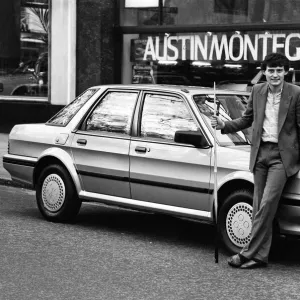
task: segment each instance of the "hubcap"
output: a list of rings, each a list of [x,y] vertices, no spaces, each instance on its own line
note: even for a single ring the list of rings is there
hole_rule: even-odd
[[[49,174],[45,179],[43,183],[42,190],[42,200],[45,208],[51,212],[55,212],[59,210],[63,205],[65,200],[65,187],[64,183],[62,179],[59,175],[55,174]]]
[[[248,243],[250,239],[250,235],[252,227],[252,206],[245,202],[241,202],[234,205],[229,211],[227,215],[226,222],[226,227],[227,233],[229,237],[233,244],[239,247],[244,247]]]

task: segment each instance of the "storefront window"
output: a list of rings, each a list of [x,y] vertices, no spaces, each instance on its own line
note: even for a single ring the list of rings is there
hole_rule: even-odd
[[[120,26],[138,26],[161,25],[193,25],[220,24],[257,23],[282,22],[298,22],[300,15],[300,0],[235,0],[161,0],[162,8],[157,7],[147,8],[142,7],[126,8],[124,2],[125,0],[121,0],[121,11],[120,16],[121,22]]]
[[[0,0],[0,97],[14,96],[19,97],[48,97],[48,44],[49,22],[49,0]]]
[[[300,48],[300,34],[296,31],[279,30],[277,31],[259,31],[241,32],[237,31],[216,33],[206,32],[199,33],[175,34],[140,35],[136,34],[124,35],[123,42],[123,64],[122,73],[123,83],[149,83],[206,86],[213,86],[214,82],[220,87],[233,89],[250,90],[254,84],[265,80],[259,66],[267,53],[274,52],[280,52],[286,55],[291,62],[290,71],[286,80],[300,85]]]

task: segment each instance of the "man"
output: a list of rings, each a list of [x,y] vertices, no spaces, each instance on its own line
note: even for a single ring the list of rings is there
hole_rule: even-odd
[[[254,175],[253,221],[250,242],[237,254],[228,259],[228,264],[233,267],[247,269],[267,266],[272,237],[272,225],[283,189],[288,178],[298,172],[300,168],[299,156],[300,126],[300,87],[285,82],[284,77],[289,71],[289,61],[284,55],[277,53],[272,53],[266,56],[261,66],[267,82],[254,85],[244,116],[234,120],[224,122],[218,117],[212,117],[211,125],[223,133],[230,133],[239,131],[252,126],[252,141],[250,157],[250,170]]]

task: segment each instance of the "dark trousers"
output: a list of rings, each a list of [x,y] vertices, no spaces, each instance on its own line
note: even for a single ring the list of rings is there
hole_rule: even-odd
[[[267,142],[262,142],[260,146],[256,163],[254,170],[254,183],[253,214],[252,229],[249,243],[243,248],[240,254],[249,259],[256,259],[267,263],[272,239],[272,225],[278,206],[279,201],[287,179],[287,176],[283,165],[278,147],[278,144]]]

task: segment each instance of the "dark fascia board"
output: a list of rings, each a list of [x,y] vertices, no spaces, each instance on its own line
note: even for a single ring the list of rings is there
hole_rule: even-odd
[[[272,30],[300,30],[300,22],[284,23],[269,23],[257,23],[253,24],[249,23],[238,24],[222,25],[209,24],[205,25],[181,26],[176,25],[168,26],[116,26],[115,29],[121,33],[125,34],[134,33],[166,33],[164,32],[173,33],[179,33],[200,32],[207,31],[214,32],[239,31],[249,31]]]

